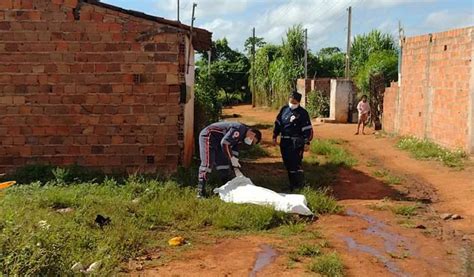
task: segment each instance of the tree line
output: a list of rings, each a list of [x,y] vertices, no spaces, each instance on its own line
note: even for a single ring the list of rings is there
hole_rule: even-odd
[[[288,29],[280,44],[267,43],[262,37],[251,37],[246,40],[243,52],[231,49],[226,38],[217,40],[212,42],[210,69],[208,62],[208,53],[201,53],[200,58],[197,62],[195,95],[196,99],[196,113],[199,121],[208,122],[218,120],[220,112],[222,106],[251,101],[251,91],[255,93],[257,105],[277,108],[286,103],[289,92],[296,87],[297,78],[304,78],[304,30],[302,25],[295,25]],[[385,86],[398,78],[398,48],[393,37],[378,30],[374,30],[366,34],[357,35],[352,42],[351,55],[351,76],[360,94],[368,95],[369,99],[380,100],[373,93],[371,82],[376,76]],[[337,47],[326,47],[316,52],[308,51],[308,78],[321,78],[326,77],[335,78],[344,77],[346,53]],[[252,44],[256,46],[255,61],[252,56]],[[380,102],[374,107],[381,110]]]

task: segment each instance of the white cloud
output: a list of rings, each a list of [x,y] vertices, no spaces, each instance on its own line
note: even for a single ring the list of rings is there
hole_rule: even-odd
[[[248,5],[251,0],[218,0],[220,1],[212,0],[180,0],[180,11],[184,16],[191,15],[192,5],[194,1],[197,5],[196,12],[196,16],[203,17],[217,16],[229,14],[234,13],[239,13],[244,11],[247,9]],[[158,9],[176,13],[177,7],[177,0],[166,0],[157,2]]]
[[[411,0],[362,0],[364,5],[365,6],[371,8],[394,7],[392,6],[411,4],[420,4],[427,3],[436,2],[436,0],[415,0],[417,1]]]
[[[425,20],[424,25],[429,28],[436,30],[443,30],[474,25],[474,16],[470,11],[459,13],[451,13],[446,10],[435,12],[428,15]]]

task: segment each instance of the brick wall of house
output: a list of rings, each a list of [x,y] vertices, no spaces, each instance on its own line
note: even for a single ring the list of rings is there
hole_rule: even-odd
[[[472,112],[471,101],[473,88],[471,83],[474,27],[468,27],[444,32],[407,38],[403,44],[401,79],[400,88],[396,82],[385,91],[383,123],[385,131],[398,133],[402,135],[413,135],[420,138],[427,138],[447,147],[454,148],[461,148],[470,152],[471,146]]]
[[[1,0],[0,5],[0,171],[8,171],[25,164],[46,163],[57,165],[77,164],[106,170],[172,171],[177,168],[182,150],[183,136],[182,124],[183,108],[180,104],[180,86],[184,70],[184,34],[172,30],[158,31],[164,25],[83,2],[78,10],[77,0]]]

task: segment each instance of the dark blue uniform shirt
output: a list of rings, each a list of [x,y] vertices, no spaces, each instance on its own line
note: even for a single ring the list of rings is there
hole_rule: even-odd
[[[280,111],[275,122],[273,134],[274,139],[280,135],[284,138],[292,137],[293,138],[303,138],[305,143],[309,143],[312,139],[313,133],[311,121],[309,115],[305,109],[300,106],[293,110],[286,104]]]

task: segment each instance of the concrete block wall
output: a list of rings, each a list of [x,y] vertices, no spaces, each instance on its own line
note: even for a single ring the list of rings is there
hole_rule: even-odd
[[[1,0],[0,5],[0,172],[9,171],[26,164],[49,163],[56,165],[78,164],[106,170],[172,171],[177,168],[183,146],[183,108],[180,104],[180,85],[184,75],[184,35],[178,32],[155,32],[164,26],[157,23],[93,5],[83,3],[79,10],[77,0]]]
[[[411,135],[421,138],[427,138],[447,147],[453,148],[460,148],[468,152],[474,152],[474,142],[473,133],[474,123],[472,118],[474,95],[474,88],[472,80],[473,73],[472,68],[474,28],[468,27],[444,32],[407,38],[403,44],[401,79],[400,88],[395,82],[385,91],[383,123],[385,130],[403,135]]]

